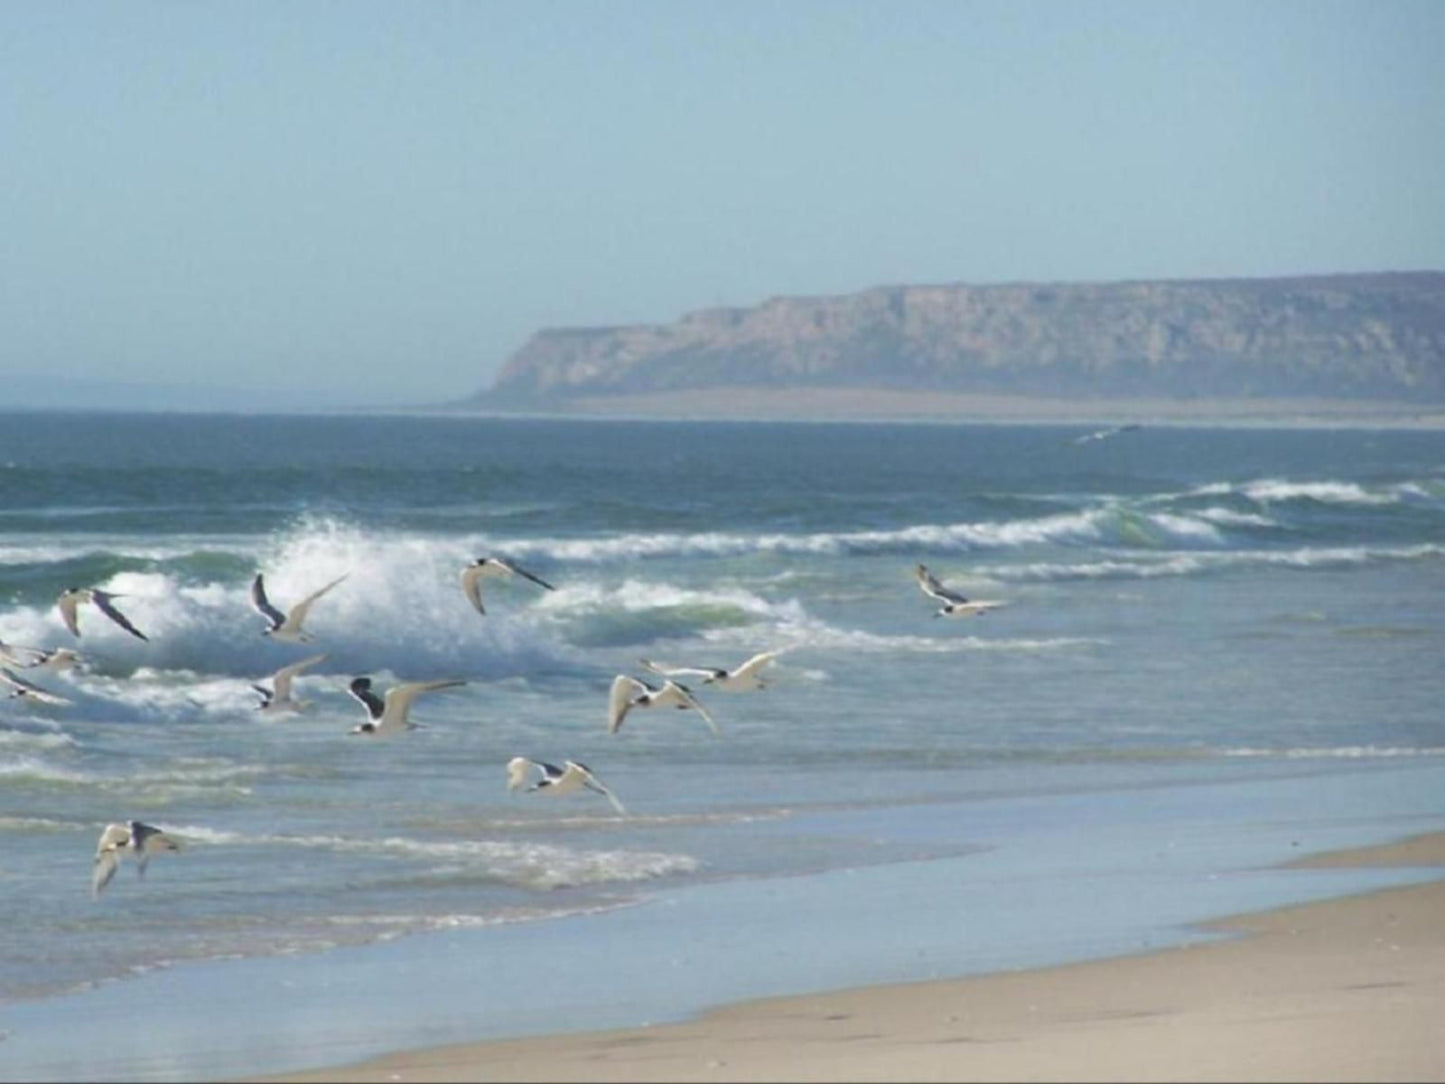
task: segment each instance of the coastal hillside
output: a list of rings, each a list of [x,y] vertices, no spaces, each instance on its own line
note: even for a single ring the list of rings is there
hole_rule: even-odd
[[[1288,278],[1104,283],[890,286],[842,296],[773,298],[751,308],[718,308],[693,312],[670,324],[540,330],[509,359],[492,386],[460,406],[564,409],[569,403],[705,390],[866,390],[1111,400],[1361,400],[1424,404],[1445,403],[1445,272],[1401,272]]]

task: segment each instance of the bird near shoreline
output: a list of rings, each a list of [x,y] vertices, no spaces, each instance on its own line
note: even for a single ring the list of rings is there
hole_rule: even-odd
[[[148,637],[134,626],[114,604],[113,600],[121,596],[95,588],[68,587],[59,596],[57,604],[65,626],[78,639],[81,635],[79,624],[79,606],[88,603],[93,604],[112,621],[130,634],[143,641],[148,641]]]
[[[294,605],[284,614],[270,603],[265,590],[263,574],[258,572],[250,588],[250,597],[253,608],[267,620],[268,626],[262,634],[277,640],[295,642],[309,642],[314,638],[303,629],[303,624],[311,607],[318,599],[344,581],[351,573],[345,573]]]
[[[488,578],[519,576],[532,582],[550,591],[554,591],[555,587],[534,574],[512,563],[497,557],[480,557],[464,568],[461,575],[461,585],[466,596],[478,613],[485,614],[481,588],[482,580]]]
[[[666,708],[691,709],[697,711],[715,736],[720,736],[721,732],[712,717],[686,686],[668,680],[659,688],[624,674],[618,674],[611,683],[608,713],[608,732],[614,735],[619,731],[627,714],[634,708]]]
[[[128,852],[137,858],[137,877],[143,877],[150,858],[156,854],[180,852],[183,848],[180,842],[159,829],[136,820],[131,820],[124,824],[112,823],[107,825],[99,838],[94,860],[91,887],[92,898],[97,898],[115,876],[121,857]]]
[[[310,705],[310,701],[292,698],[293,681],[301,672],[327,659],[329,655],[321,652],[278,669],[271,677],[271,688],[256,683],[250,687],[263,697],[256,710],[268,713],[300,712]]]
[[[665,678],[700,677],[703,684],[720,691],[739,692],[765,689],[767,684],[758,674],[782,652],[774,650],[757,653],[731,670],[715,668],[673,667],[644,658],[638,661],[642,667]]]
[[[508,791],[523,787],[534,768],[541,776],[525,790],[529,793],[540,792],[557,795],[586,789],[606,797],[618,814],[625,816],[627,811],[619,799],[586,765],[574,760],[566,760],[562,768],[545,761],[537,761],[517,755],[507,763]]]
[[[395,735],[407,730],[422,729],[421,725],[409,721],[408,717],[412,702],[422,693],[465,685],[465,681],[458,679],[444,679],[429,681],[399,683],[390,687],[383,696],[378,696],[372,689],[372,679],[360,675],[349,683],[348,690],[366,709],[368,716],[366,721],[352,728],[349,733],[383,737]]]
[[[941,608],[932,616],[961,618],[977,616],[1005,605],[1005,602],[990,600],[972,600],[942,584],[923,564],[919,564],[915,571],[915,578],[924,594],[942,603]]]

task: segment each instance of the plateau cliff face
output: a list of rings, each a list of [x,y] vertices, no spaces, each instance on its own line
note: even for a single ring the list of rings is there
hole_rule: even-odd
[[[1047,396],[1203,398],[1309,397],[1445,402],[1445,272],[1413,272],[1247,280],[1165,281],[1094,284],[941,285],[888,287],[837,297],[775,298],[755,307],[698,311],[672,324],[541,330],[509,360],[492,387],[474,402],[551,406],[575,398],[714,388],[866,388]]]

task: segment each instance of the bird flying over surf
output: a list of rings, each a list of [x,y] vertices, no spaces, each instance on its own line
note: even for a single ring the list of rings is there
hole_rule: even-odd
[[[349,573],[344,574],[295,604],[284,614],[270,603],[265,590],[263,574],[258,572],[249,591],[252,607],[268,621],[268,627],[262,634],[277,640],[296,642],[310,642],[312,637],[302,626],[312,605],[321,597],[347,578]]]
[[[941,608],[935,612],[934,617],[946,616],[962,618],[976,616],[1007,604],[1001,601],[985,600],[971,600],[963,595],[945,586],[929,571],[925,565],[920,564],[916,567],[915,578],[924,594],[942,603]]]
[[[507,764],[508,790],[515,790],[524,785],[533,769],[540,773],[539,778],[525,789],[530,793],[539,791],[549,794],[564,794],[584,788],[606,797],[618,814],[626,816],[627,810],[611,790],[596,777],[586,765],[569,759],[560,768],[550,763],[535,761],[525,757],[515,756]]]
[[[781,654],[779,650],[759,652],[732,669],[683,667],[670,666],[644,658],[639,660],[640,665],[650,671],[666,678],[678,678],[699,677],[703,684],[721,691],[738,692],[764,689],[767,684],[760,675],[760,671]]]
[[[1108,438],[1120,434],[1141,429],[1141,424],[1137,423],[1118,425],[1098,430],[1073,439],[1072,443],[1076,445]]]
[[[77,652],[68,648],[59,647],[46,650],[28,649],[36,652],[35,659],[24,667],[28,669],[50,670],[56,672],[73,669],[85,669],[87,665],[85,658]]]
[[[263,697],[256,710],[268,713],[297,712],[302,711],[311,704],[309,700],[292,698],[293,681],[301,672],[327,659],[329,655],[323,653],[313,655],[278,669],[271,677],[271,689],[256,683],[250,687]]]
[[[136,820],[130,820],[124,824],[112,823],[106,826],[99,839],[94,859],[91,887],[92,897],[98,897],[114,877],[121,859],[126,852],[135,857],[137,864],[137,877],[143,877],[150,858],[159,853],[176,853],[183,849],[180,842],[159,829]]]
[[[0,684],[11,688],[8,698],[19,698],[59,706],[67,706],[73,704],[69,699],[44,689],[20,677],[8,668],[0,667]]]
[[[58,598],[57,605],[67,629],[76,637],[80,637],[79,620],[79,606],[85,603],[92,603],[111,620],[132,635],[143,641],[147,641],[148,637],[138,630],[114,605],[113,599],[123,597],[95,588],[68,587]]]
[[[481,589],[481,581],[486,578],[513,576],[520,576],[548,590],[556,590],[553,586],[532,573],[516,565],[497,557],[480,557],[464,568],[461,574],[461,584],[465,595],[479,613],[485,614]]]
[[[388,688],[383,698],[372,690],[372,679],[362,676],[353,679],[348,686],[350,694],[361,703],[367,711],[368,719],[352,728],[350,733],[377,736],[389,736],[413,729],[419,729],[420,725],[409,721],[408,716],[412,702],[422,693],[466,684],[464,680],[454,679],[399,683]]]
[[[715,736],[720,736],[720,731],[712,717],[687,687],[669,679],[659,688],[624,674],[618,674],[611,683],[608,711],[608,731],[614,735],[620,729],[627,714],[634,708],[665,708],[692,709],[698,712]]]

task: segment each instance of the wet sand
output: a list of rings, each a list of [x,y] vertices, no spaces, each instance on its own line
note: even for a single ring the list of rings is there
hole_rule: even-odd
[[[1445,1080],[1445,882],[1440,881],[1219,920],[1208,927],[1223,939],[1145,954],[1025,971],[744,1002],[714,1010],[686,1023],[425,1048],[329,1070],[298,1073],[269,1079],[292,1081],[652,1081],[803,1080],[933,1081],[956,1080],[1366,1081]],[[1445,868],[1445,832],[1380,846],[1326,854],[1292,863],[1294,867],[1405,865]]]

